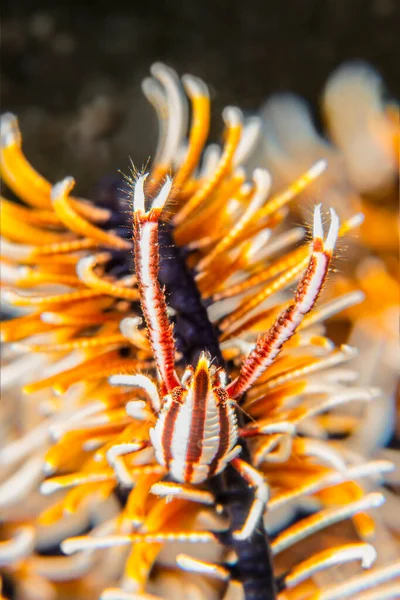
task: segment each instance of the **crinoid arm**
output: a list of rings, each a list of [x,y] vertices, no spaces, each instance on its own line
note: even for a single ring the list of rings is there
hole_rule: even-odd
[[[285,308],[269,331],[260,338],[255,348],[244,361],[238,377],[227,388],[230,397],[237,398],[243,395],[272,363],[280,352],[285,342],[291,338],[304,317],[314,306],[326,279],[333,251],[339,232],[339,220],[335,211],[331,208],[331,224],[326,240],[323,239],[323,229],[320,205],[316,205],[314,213],[313,238],[313,251],[305,273],[296,290],[294,301]]]
[[[149,398],[154,412],[157,413],[160,408],[160,400],[157,387],[147,376],[141,374],[129,375],[120,374],[122,375],[114,375],[109,378],[109,384],[117,386],[125,386],[138,388],[144,391]]]
[[[267,484],[265,483],[263,475],[246,462],[238,458],[234,458],[231,463],[232,465],[238,472],[249,484],[255,488],[255,496],[246,520],[241,529],[233,533],[234,538],[238,540],[244,540],[250,537],[259,524],[269,497],[269,492]]]

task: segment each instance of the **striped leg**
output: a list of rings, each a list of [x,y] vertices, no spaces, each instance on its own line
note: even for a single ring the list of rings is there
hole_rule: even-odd
[[[153,352],[161,379],[169,392],[180,383],[174,368],[175,346],[172,327],[168,318],[164,293],[158,281],[159,261],[158,229],[161,213],[170,192],[172,181],[168,178],[157,197],[153,201],[151,209],[146,212],[145,207],[144,184],[147,175],[137,178],[134,189],[134,226],[135,264],[136,274],[138,281],[141,303]]]
[[[323,230],[320,205],[315,207],[313,233],[314,238],[312,255],[305,273],[296,290],[294,301],[280,314],[275,323],[265,335],[260,338],[255,349],[251,352],[243,364],[238,377],[228,386],[227,390],[231,398],[239,398],[245,393],[273,362],[281,350],[285,342],[290,339],[305,316],[315,305],[327,275],[333,251],[339,231],[339,220],[334,210],[331,208],[331,224],[326,240],[323,239]]]
[[[243,527],[239,530],[234,532],[233,537],[238,540],[245,540],[250,537],[258,525],[262,516],[269,497],[269,492],[267,484],[265,483],[263,475],[243,460],[236,458],[231,463],[232,465],[238,472],[251,486],[255,487],[255,497]]]

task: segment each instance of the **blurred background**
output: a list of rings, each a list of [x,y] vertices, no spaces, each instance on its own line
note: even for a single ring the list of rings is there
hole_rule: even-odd
[[[383,77],[389,96],[400,97],[400,81],[398,77],[400,16],[400,3],[396,0],[258,0],[234,1],[196,0],[153,2],[144,1],[79,3],[63,0],[45,2],[13,0],[2,3],[1,44],[2,71],[1,112],[11,110],[19,116],[27,155],[36,168],[53,181],[72,173],[78,179],[80,192],[88,194],[99,177],[105,173],[127,168],[128,156],[141,165],[154,150],[156,141],[156,119],[141,92],[140,83],[153,61],[162,60],[182,74],[188,72],[201,77],[209,84],[213,95],[213,134],[217,139],[222,130],[221,111],[225,105],[234,104],[249,112],[256,111],[271,93],[292,91],[309,100],[319,127],[318,100],[328,76],[345,60],[361,58],[371,63]]]

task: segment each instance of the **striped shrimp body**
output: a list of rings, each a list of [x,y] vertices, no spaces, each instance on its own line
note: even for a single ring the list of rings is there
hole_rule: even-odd
[[[149,432],[158,463],[166,469],[177,486],[175,497],[182,489],[186,497],[191,494],[192,487],[185,488],[185,484],[199,484],[220,473],[230,464],[255,490],[254,499],[246,520],[241,529],[234,532],[234,539],[246,539],[252,535],[262,515],[269,496],[268,487],[262,475],[252,466],[238,456],[242,449],[238,438],[273,433],[273,426],[269,425],[268,432],[259,427],[238,426],[235,406],[248,389],[253,385],[275,359],[285,343],[294,333],[305,315],[313,308],[327,275],[332,254],[339,230],[339,221],[335,212],[331,209],[331,226],[324,241],[320,206],[315,207],[313,251],[304,275],[295,292],[294,301],[285,308],[268,332],[259,339],[255,347],[243,362],[238,377],[229,383],[227,373],[212,364],[212,358],[205,352],[201,353],[195,368],[191,365],[187,366],[180,381],[175,368],[175,343],[172,325],[169,320],[165,295],[158,278],[160,257],[159,253],[158,230],[163,208],[171,191],[172,181],[168,178],[149,210],[145,210],[144,175],[137,179],[134,190],[134,227],[135,265],[142,309],[160,380],[159,387],[145,375],[115,376],[112,383],[127,383],[143,388],[149,397],[156,417],[155,425]],[[174,483],[165,485],[165,495],[170,494]],[[287,432],[293,434],[293,424],[287,423]],[[129,444],[122,448],[121,453],[130,452]],[[278,423],[280,433],[285,424]],[[162,491],[162,484],[157,485],[158,492]]]
[[[239,435],[236,414],[233,404],[223,386],[226,380],[226,374],[220,370],[214,373],[208,356],[202,352],[195,371],[191,367],[187,368],[183,376],[184,386],[174,388],[165,398],[155,427],[150,430],[150,436],[159,463],[167,468],[176,481],[184,483],[201,483],[213,475],[220,473],[229,461],[239,454],[241,447],[236,445]]]

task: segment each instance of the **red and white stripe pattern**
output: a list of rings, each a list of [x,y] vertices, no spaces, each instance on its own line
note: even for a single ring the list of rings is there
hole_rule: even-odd
[[[255,348],[249,355],[242,365],[238,378],[229,385],[227,390],[231,398],[238,398],[245,393],[273,362],[281,350],[285,342],[291,338],[304,317],[315,305],[326,278],[333,251],[339,232],[339,219],[334,210],[330,208],[331,220],[330,228],[326,240],[323,239],[323,229],[320,205],[316,205],[314,213],[313,234],[313,251],[306,271],[296,290],[294,301],[285,308],[269,331],[259,340]]]
[[[140,294],[142,309],[146,322],[149,337],[160,376],[168,392],[180,385],[174,366],[175,352],[175,345],[173,335],[173,328],[168,319],[165,297],[158,280],[159,260],[158,225],[161,213],[171,189],[172,181],[168,178],[155,199],[150,210],[146,212],[145,207],[144,185],[147,175],[142,175],[136,182],[134,190],[134,238],[135,266]]]
[[[247,518],[242,528],[233,534],[238,539],[245,539],[251,535],[260,519],[268,498],[268,488],[261,474],[250,465],[237,458],[242,448],[237,444],[239,433],[233,399],[240,397],[257,379],[275,359],[286,340],[290,339],[305,315],[313,308],[327,275],[332,254],[339,231],[339,219],[331,208],[331,226],[324,242],[320,205],[316,207],[314,215],[314,235],[313,252],[306,271],[296,291],[294,301],[284,310],[268,333],[262,337],[244,362],[238,378],[226,387],[226,374],[212,367],[210,358],[203,351],[195,368],[188,366],[180,382],[174,368],[175,347],[172,326],[169,322],[164,294],[158,282],[159,259],[158,242],[158,222],[172,185],[168,178],[149,211],[145,210],[144,182],[147,176],[141,176],[136,183],[134,193],[134,224],[135,262],[142,307],[153,351],[162,383],[163,398],[159,404],[155,390],[153,406],[159,408],[156,423],[150,431],[150,437],[159,464],[164,467],[176,482],[184,484],[198,484],[219,473],[230,463],[255,489],[255,496]],[[190,489],[178,489],[170,484],[159,490],[162,494],[174,487],[174,493],[191,495]],[[257,434],[268,433],[257,429]],[[126,447],[120,449],[123,454]]]
[[[156,424],[150,431],[151,440],[159,463],[167,468],[176,482],[201,483],[211,476],[220,472],[240,451],[240,446],[235,446],[238,438],[238,430],[235,412],[226,392],[220,385],[220,378],[210,374],[210,358],[203,352],[200,357],[194,374],[188,377],[184,387],[177,388],[166,397]]]

